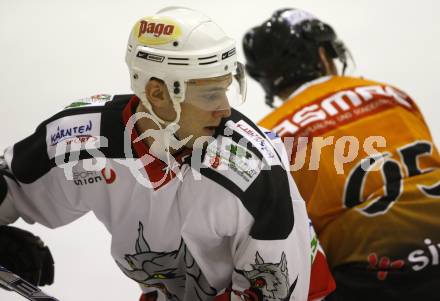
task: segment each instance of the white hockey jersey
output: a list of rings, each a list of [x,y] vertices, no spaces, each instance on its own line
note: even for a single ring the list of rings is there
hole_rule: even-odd
[[[68,224],[91,210],[112,235],[111,253],[120,269],[129,277],[140,284],[144,292],[170,300],[212,300],[226,291],[230,292],[230,300],[242,300],[243,296],[251,295],[261,300],[307,300],[311,268],[310,229],[304,203],[287,169],[287,158],[276,145],[282,145],[278,137],[271,138],[247,118],[236,111],[219,126],[211,142],[199,151],[184,150],[173,157],[172,166],[152,156],[142,141],[135,143],[138,134],[128,121],[139,101],[134,95],[116,95],[109,100],[104,96],[87,99],[75,103],[39,125],[34,134],[7,149],[4,156],[6,164],[0,173],[0,224],[7,224],[19,217],[30,223],[36,222],[52,228]]]

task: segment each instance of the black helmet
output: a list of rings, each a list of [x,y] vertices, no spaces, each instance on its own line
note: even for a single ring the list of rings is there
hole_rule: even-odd
[[[261,25],[250,29],[243,38],[243,47],[246,60],[246,69],[249,75],[261,84],[266,93],[266,103],[272,107],[273,96],[289,86],[298,85],[324,75],[325,71],[319,56],[319,47],[324,47],[331,58],[337,58],[342,61],[344,72],[347,64],[346,49],[343,43],[337,39],[336,33],[329,24],[324,23],[305,11],[290,8],[275,11],[271,18],[267,20]]]

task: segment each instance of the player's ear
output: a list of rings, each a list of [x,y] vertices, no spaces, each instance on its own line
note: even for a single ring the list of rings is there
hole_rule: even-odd
[[[153,78],[148,81],[148,82],[145,87],[145,91],[147,98],[150,102],[152,104],[153,108],[164,108],[170,105],[171,104],[171,100],[169,95],[168,90],[164,82],[158,79]]]
[[[337,75],[337,70],[335,65],[333,61],[329,56],[323,47],[319,47],[319,51],[318,49],[320,59],[322,64],[324,67],[325,76],[326,75]]]

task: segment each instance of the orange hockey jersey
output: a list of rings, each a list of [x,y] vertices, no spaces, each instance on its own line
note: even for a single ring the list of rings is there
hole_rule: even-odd
[[[365,271],[374,271],[373,276],[379,280],[391,279],[396,272],[426,271],[440,267],[440,158],[424,119],[413,100],[405,92],[386,84],[352,77],[326,77],[314,81],[297,90],[284,104],[263,119],[260,125],[275,132],[282,137],[291,159],[291,170],[300,191],[307,204],[307,208],[327,257],[329,264],[333,267],[345,264],[354,264],[365,267]]]

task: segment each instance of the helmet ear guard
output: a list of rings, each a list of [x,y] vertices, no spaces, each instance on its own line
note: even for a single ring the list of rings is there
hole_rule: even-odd
[[[271,17],[260,25],[249,30],[243,37],[243,48],[246,60],[246,70],[250,76],[261,84],[266,93],[266,104],[273,107],[273,96],[279,93],[288,87],[297,87],[306,82],[327,74],[319,56],[319,48],[323,46],[330,58],[342,62],[341,74],[345,72],[350,54],[343,42],[338,39],[336,34],[331,26],[319,20],[314,16],[307,12],[300,10],[287,8],[275,11]]]

